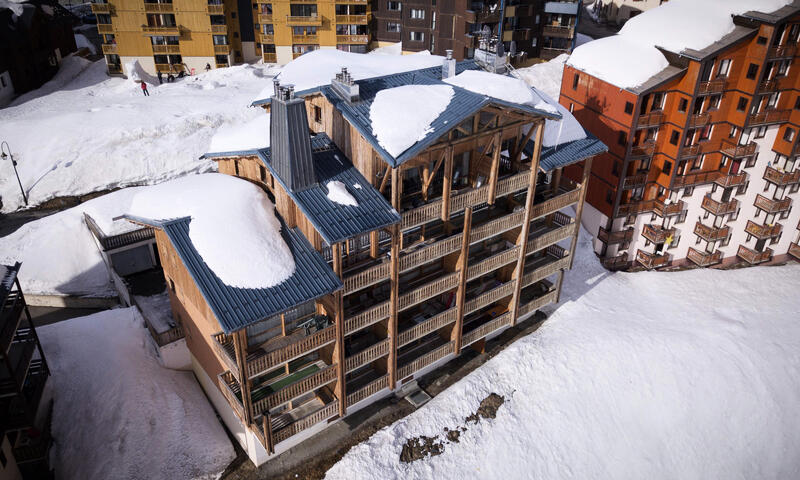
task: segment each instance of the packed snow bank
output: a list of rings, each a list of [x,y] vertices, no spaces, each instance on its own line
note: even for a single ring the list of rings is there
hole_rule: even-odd
[[[157,82],[157,78],[147,73],[140,64],[138,60],[132,60],[125,64],[125,69],[129,82],[138,83],[144,82],[154,86]]]
[[[368,441],[351,449],[327,474],[327,479],[477,478],[518,479],[591,478],[598,479],[755,478],[768,479],[797,478],[800,470],[800,355],[800,325],[797,321],[798,298],[785,292],[800,289],[800,266],[762,267],[723,271],[705,269],[680,272],[608,273],[599,264],[591,250],[591,239],[583,232],[574,268],[566,274],[562,302],[539,330],[513,344],[409,416],[374,434]],[[467,424],[457,443],[445,440],[443,429],[465,425],[465,420],[492,391],[506,398],[495,418]],[[422,434],[444,442],[444,453],[405,464],[398,461],[404,442]]]
[[[330,181],[325,185],[328,190],[327,197],[332,202],[347,206],[358,206],[358,202],[348,191],[344,183],[335,180],[334,181]]]
[[[74,33],[75,42],[78,49],[87,48],[92,54],[96,54],[96,47],[88,39],[84,34],[80,33]]]
[[[392,44],[377,48],[369,51],[368,54],[373,55],[402,55],[402,42],[398,42]]]
[[[212,136],[221,126],[247,123],[258,113],[247,107],[257,92],[270,83],[269,76],[275,72],[266,66],[245,65],[213,70],[167,84],[150,86],[151,97],[144,97],[137,85],[121,78],[109,78],[105,71],[105,61],[93,63],[65,84],[55,89],[34,91],[0,113],[0,130],[10,143],[16,158],[21,179],[32,206],[56,197],[78,195],[123,186],[159,183],[184,174],[210,171],[215,166],[211,160],[197,160],[208,148]],[[24,207],[10,162],[0,162],[0,193],[3,213]],[[65,58],[57,78],[66,70],[70,57]],[[76,58],[75,63],[87,62]]]
[[[293,256],[280,233],[281,225],[274,212],[274,207],[263,190],[248,181],[222,174],[211,173],[203,175],[195,175],[172,180],[140,191],[132,198],[128,214],[158,221],[190,216],[189,236],[198,253],[211,270],[227,285],[240,288],[267,288],[277,285],[292,275],[295,268]]]
[[[562,54],[547,62],[540,63],[524,68],[516,69],[516,73],[529,85],[544,93],[552,98],[559,98],[564,65],[569,56],[568,54]]]
[[[52,375],[48,382],[54,396],[52,429],[55,440],[53,462],[57,478],[96,480],[169,478],[174,479],[208,478],[218,476],[235,457],[230,441],[192,373],[169,370],[159,365],[141,318],[135,308],[113,310],[37,328]]]
[[[453,88],[447,85],[407,85],[382,90],[377,93],[370,108],[370,116],[373,132],[382,147],[395,158],[417,142],[421,140],[431,131],[430,125],[448,106],[454,94]],[[397,121],[402,118],[402,122]]]
[[[282,84],[294,84],[296,92],[329,84],[342,67],[347,67],[350,74],[356,80],[386,75],[442,65],[444,57],[427,54],[401,55],[373,55],[345,52],[333,49],[321,49],[304,54],[285,65],[278,77]],[[270,84],[263,89],[255,100],[259,100],[271,97],[274,92],[274,87]]]
[[[593,41],[576,48],[566,63],[571,66],[597,77],[611,84],[621,88],[631,88],[640,85],[664,69],[669,65],[664,55],[654,46],[639,42],[621,35],[615,35]],[[628,22],[628,24],[635,20],[638,16]]]
[[[218,153],[260,149],[269,147],[270,135],[270,116],[259,109],[253,119],[243,123],[231,124],[220,127],[211,139],[208,149],[208,153]]]

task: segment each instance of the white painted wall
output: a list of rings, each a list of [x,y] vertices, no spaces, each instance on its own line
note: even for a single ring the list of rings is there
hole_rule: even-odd
[[[276,45],[276,63],[283,65],[293,60],[293,54],[291,46],[284,46]]]
[[[163,366],[169,369],[187,371],[192,369],[192,359],[184,337],[181,339],[158,348],[160,360]]]

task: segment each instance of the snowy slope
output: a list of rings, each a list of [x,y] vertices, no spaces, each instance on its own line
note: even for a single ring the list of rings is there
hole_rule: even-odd
[[[210,139],[220,126],[245,124],[263,113],[261,109],[247,108],[255,94],[270,82],[272,72],[265,67],[248,65],[216,70],[159,86],[150,84],[151,97],[144,97],[136,84],[129,80],[107,77],[103,60],[86,65],[85,59],[67,57],[60,72],[45,86],[16,100],[13,105],[0,111],[0,131],[13,149],[23,184],[28,191],[31,204],[35,205],[57,196],[77,195],[124,185],[157,183],[181,175],[212,170],[213,162],[197,158],[208,150]],[[23,205],[10,162],[0,162],[0,194],[4,211],[12,211]]]
[[[372,479],[477,478],[500,479],[723,479],[740,478],[778,479],[800,478],[800,324],[796,321],[800,300],[790,293],[800,288],[800,266],[760,267],[729,271],[695,270],[676,273],[651,272],[610,274],[599,266],[584,232],[574,270],[566,276],[561,303],[538,331],[521,339],[411,415],[376,433],[366,442],[355,447],[327,473],[327,479]],[[458,443],[445,443],[444,454],[408,463],[398,461],[405,440],[421,435],[444,437],[443,429],[460,426],[491,391],[506,397],[495,419],[468,424]]]
[[[55,440],[53,465],[58,479],[106,480],[187,479],[219,475],[234,458],[234,451],[226,434],[204,394],[191,372],[181,372],[163,368],[159,364],[141,317],[135,308],[113,310],[37,328],[52,375],[48,382],[54,397],[52,432]]]

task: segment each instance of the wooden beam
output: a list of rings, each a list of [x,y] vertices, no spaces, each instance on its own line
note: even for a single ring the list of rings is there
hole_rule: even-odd
[[[494,139],[493,154],[489,180],[488,203],[491,205],[495,204],[496,196],[497,181],[499,176],[499,168],[501,148],[501,132],[496,132]]]
[[[334,322],[336,329],[336,339],[333,356],[337,364],[337,373],[338,381],[334,392],[339,400],[339,413],[341,417],[345,417],[347,405],[345,377],[346,372],[345,357],[344,328],[343,299],[343,292],[341,289],[333,293],[335,306],[334,317]],[[341,280],[343,279],[342,256],[342,249],[341,242],[337,242],[332,245],[332,250],[333,268],[334,272]]]
[[[465,306],[465,298],[467,278],[468,262],[468,258],[470,243],[470,237],[472,218],[472,206],[466,208],[464,215],[464,221],[461,250],[458,264],[459,272],[459,284],[456,295],[456,299],[457,317],[452,336],[454,341],[454,352],[457,356],[461,351],[462,342],[463,321]]]
[[[586,196],[588,188],[588,184],[591,172],[592,158],[587,158],[584,163],[582,181],[580,185],[581,191],[580,198],[576,208],[576,212],[575,221],[576,225],[572,240],[571,239],[569,268],[571,269],[574,261],[576,246],[580,229],[583,208],[584,208]]]
[[[447,147],[444,171],[442,202],[442,212],[441,217],[442,221],[447,222],[450,216],[451,193],[453,170],[453,146]]]
[[[442,164],[446,156],[447,156],[449,147],[443,149],[441,154],[435,164],[433,170],[429,171],[423,185],[423,195],[427,200],[427,192],[432,181]]]
[[[533,206],[536,188],[537,174],[539,165],[541,146],[545,123],[543,119],[535,125],[536,133],[535,147],[532,153],[530,174],[525,207],[525,211],[519,239],[520,251],[514,273],[514,277],[516,281],[514,292],[511,303],[512,321],[512,325],[516,325],[517,321],[525,260],[527,253],[527,238],[529,234]]]
[[[242,329],[233,333],[234,350],[237,366],[240,373],[239,378],[241,379],[240,386],[244,416],[244,422],[248,427],[253,421],[253,409],[251,396],[250,381],[248,378],[247,363],[246,359],[247,353],[247,345],[246,330]]]
[[[274,451],[274,441],[271,428],[271,419],[268,411],[262,415],[262,429],[267,444],[266,447],[268,453],[273,455]]]
[[[379,230],[374,230],[370,232],[370,256],[373,258],[377,258],[379,255],[379,249],[380,239]]]
[[[384,172],[379,189],[379,193],[383,193],[385,188],[388,183],[388,179],[390,178],[391,166],[387,165],[387,166]]]
[[[536,130],[535,126],[531,126],[528,132],[524,137],[514,154],[514,162],[518,164],[521,160],[521,156],[524,150],[525,145],[527,144],[531,137],[534,131]]]
[[[561,182],[562,168],[558,166],[551,177],[551,194],[555,196],[557,194],[560,183]]]
[[[479,141],[484,137],[491,136],[498,131],[512,128],[519,125],[530,124],[530,120],[525,121],[521,121],[506,125],[501,127],[497,127],[482,131],[467,137],[462,137],[457,139],[441,141],[435,144],[431,145],[430,149],[436,149],[445,146],[452,145],[454,146],[462,143],[474,141]]]
[[[393,225],[392,230],[390,261],[390,315],[388,327],[388,334],[390,339],[390,343],[387,367],[389,378],[389,384],[390,390],[394,390],[397,383],[400,379],[397,378],[398,323],[399,305],[399,268],[400,244],[400,233],[398,225]]]

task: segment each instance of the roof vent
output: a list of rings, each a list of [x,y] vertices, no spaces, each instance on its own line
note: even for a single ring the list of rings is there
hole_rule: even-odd
[[[448,49],[446,52],[446,58],[443,63],[442,68],[442,79],[446,79],[454,77],[456,73],[456,60],[452,57],[453,50]]]
[[[270,138],[271,152],[270,163],[286,187],[293,192],[301,191],[313,186],[317,183],[313,167],[311,144],[305,102],[302,98],[294,97],[294,85],[281,85],[274,79],[275,93],[271,100]]]
[[[339,74],[338,72],[333,80],[332,79],[331,85],[336,93],[345,100],[351,103],[355,102],[359,100],[359,86],[355,82],[345,67],[344,66]]]

